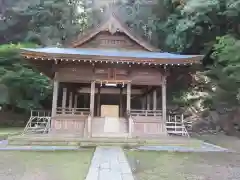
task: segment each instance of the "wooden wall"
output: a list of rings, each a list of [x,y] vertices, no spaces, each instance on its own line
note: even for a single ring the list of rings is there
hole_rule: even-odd
[[[83,136],[84,134],[84,130],[85,124],[87,117],[88,116],[84,116],[64,115],[60,115],[53,117],[51,121],[51,133],[71,134],[77,134]]]
[[[104,31],[106,32],[101,32],[88,41],[81,45],[75,48],[90,48],[109,49],[119,49],[136,50],[145,50],[144,48],[132,40],[126,35],[124,33],[118,32],[114,34]]]
[[[85,63],[77,64],[68,64],[66,63],[57,65],[56,70],[58,73],[58,78],[60,82],[71,82],[84,83],[88,83],[93,80],[129,80],[131,81],[133,85],[148,85],[159,86],[161,83],[162,76],[160,70],[155,68],[152,68],[146,65],[147,66],[140,66],[136,65],[130,68],[128,66],[120,65],[119,63],[119,66],[114,66],[110,64],[97,64],[93,66],[89,63]]]

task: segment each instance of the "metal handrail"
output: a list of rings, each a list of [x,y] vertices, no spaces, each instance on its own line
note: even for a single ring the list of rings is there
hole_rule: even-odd
[[[31,110],[31,115],[28,122],[27,123],[26,127],[25,127],[23,132],[22,135],[30,132],[33,133],[47,133],[49,131],[51,122],[51,111],[41,110]]]
[[[172,129],[167,131],[170,133],[177,134],[181,134],[183,136],[188,136],[189,138],[189,134],[186,128],[184,120],[184,115],[182,114],[173,114],[175,115],[171,114],[171,116],[169,113],[168,118],[166,122],[166,128],[168,129]]]
[[[51,117],[51,111],[49,110],[31,110],[31,115],[29,116],[33,117],[35,116],[38,117]]]

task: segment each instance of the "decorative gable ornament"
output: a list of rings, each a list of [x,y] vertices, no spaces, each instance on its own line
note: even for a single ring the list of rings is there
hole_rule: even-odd
[[[111,34],[115,34],[115,33],[120,31],[121,28],[118,24],[114,18],[112,18],[108,21],[107,26],[108,26],[108,30]]]

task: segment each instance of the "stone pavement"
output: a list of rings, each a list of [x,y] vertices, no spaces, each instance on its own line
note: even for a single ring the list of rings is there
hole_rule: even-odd
[[[135,149],[141,150],[152,151],[162,151],[179,152],[234,152],[234,151],[214,145],[209,143],[203,142],[200,147],[192,147],[170,146],[141,146]]]
[[[123,151],[120,147],[97,147],[92,160],[86,180],[134,180],[130,167]]]

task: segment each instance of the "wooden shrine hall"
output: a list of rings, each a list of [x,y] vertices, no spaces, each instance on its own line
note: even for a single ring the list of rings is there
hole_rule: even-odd
[[[51,47],[28,49],[22,49],[21,55],[31,64],[44,74],[53,80],[53,93],[51,118],[49,122],[48,133],[75,134],[86,137],[133,137],[167,135],[166,123],[168,119],[166,96],[167,92],[167,77],[172,76],[167,69],[176,67],[189,66],[195,63],[200,63],[203,57],[202,55],[180,55],[162,52],[135,34],[128,28],[116,17],[113,14],[107,21],[102,23],[96,28],[86,32],[78,37],[72,44],[64,48]]]

